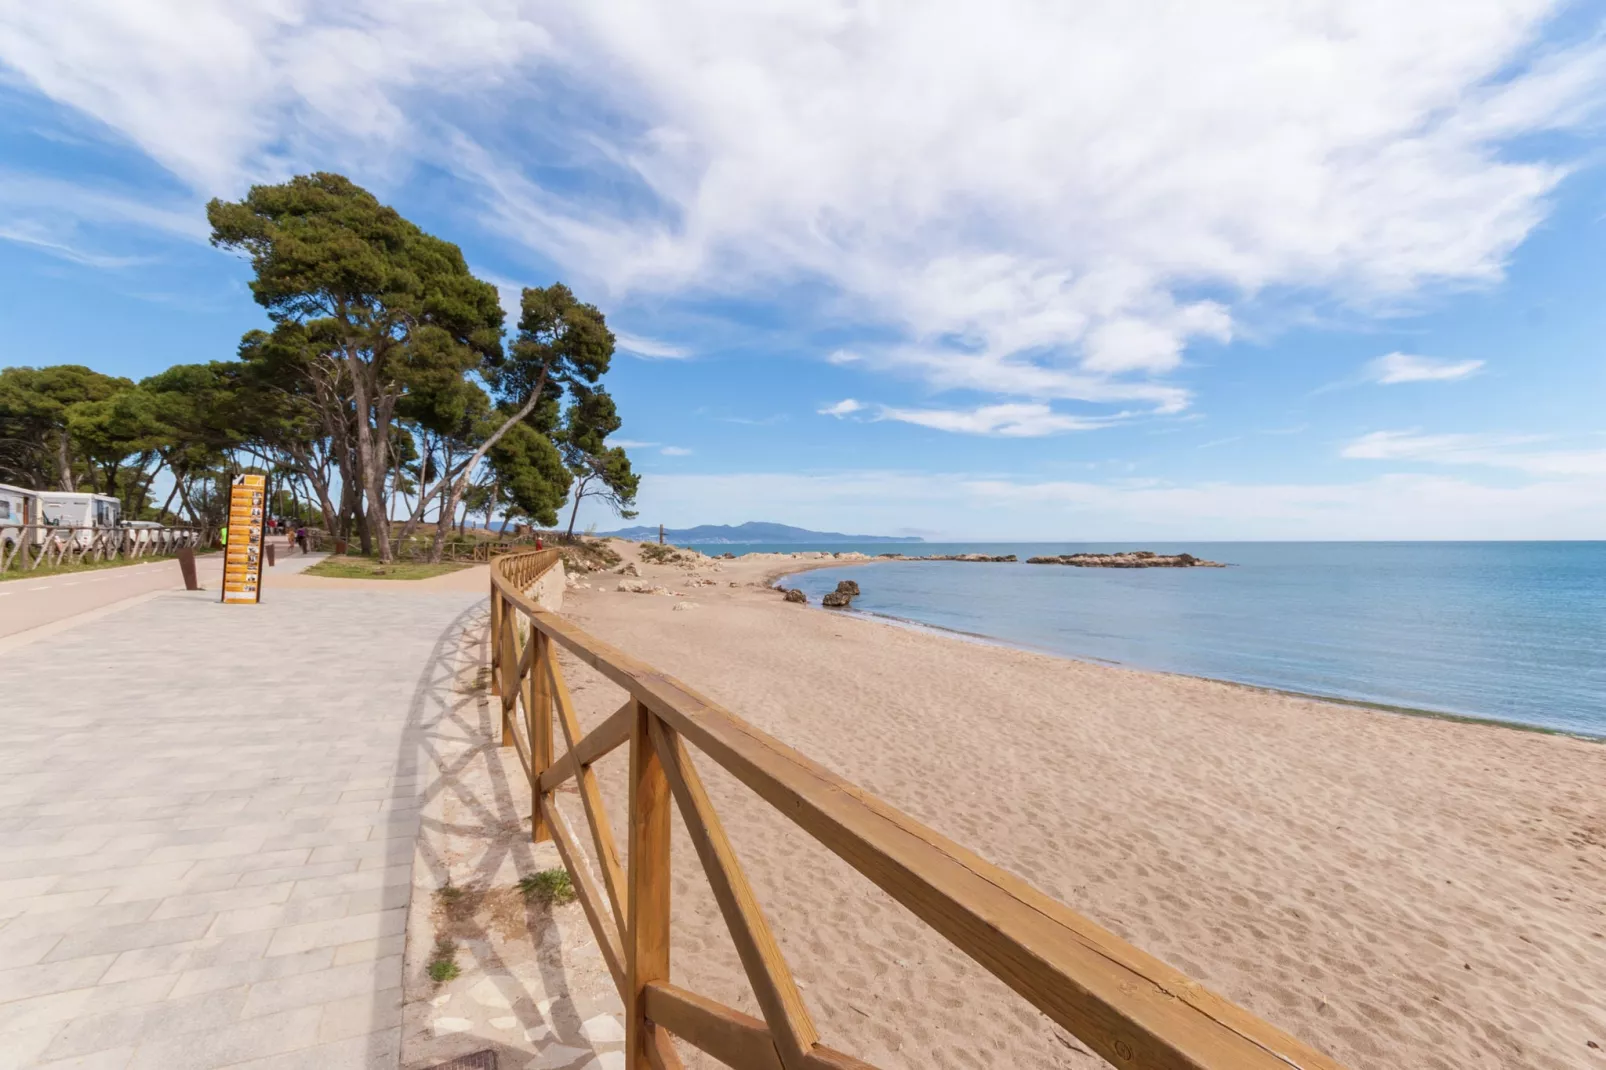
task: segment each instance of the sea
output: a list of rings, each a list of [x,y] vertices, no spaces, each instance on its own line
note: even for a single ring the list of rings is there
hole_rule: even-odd
[[[807,592],[813,605],[841,579],[852,578],[862,589],[853,610],[1058,655],[1409,710],[1491,720],[1606,739],[1606,542],[1123,543],[830,544],[807,549],[919,555],[961,553],[1016,554],[1022,563],[881,562],[800,573],[787,582]],[[1191,554],[1229,565],[1223,569],[1106,569],[1024,564],[1029,556],[1135,549]],[[699,548],[708,553],[790,552],[803,546],[710,544]]]

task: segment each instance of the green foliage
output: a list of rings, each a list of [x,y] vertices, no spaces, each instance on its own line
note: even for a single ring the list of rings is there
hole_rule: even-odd
[[[450,936],[440,935],[437,939],[427,970],[429,976],[437,984],[447,983],[459,976],[461,971],[454,959],[458,945]]]
[[[35,487],[75,490],[83,486],[95,487],[92,478],[96,473],[87,452],[92,448],[99,449],[102,462],[109,447],[106,438],[87,442],[75,438],[74,416],[80,433],[97,434],[110,420],[102,404],[134,386],[130,380],[105,375],[80,365],[59,365],[41,368],[9,367],[0,370],[0,481]]]
[[[553,905],[562,905],[573,901],[577,897],[567,870],[562,868],[554,868],[541,871],[521,878],[518,886],[527,898]]]
[[[663,544],[643,542],[639,544],[640,557],[644,560],[653,563],[659,564],[680,562],[687,559],[678,548],[668,544]]]
[[[628,456],[622,447],[606,447],[605,438],[622,426],[613,399],[605,391],[579,387],[574,390],[575,399],[568,412],[558,443],[567,469],[573,480],[571,488],[572,504],[567,534],[572,537],[580,503],[587,497],[602,499],[618,516],[628,519],[636,517],[633,505],[639,486],[639,476],[633,472]]]
[[[557,524],[557,508],[563,504],[570,479],[558,451],[550,439],[524,423],[514,423],[499,439],[487,455],[503,496],[512,514],[524,516],[543,527]]]
[[[432,554],[437,556],[462,504],[488,518],[496,511],[554,527],[565,499],[601,496],[628,518],[639,482],[624,451],[604,445],[621,420],[600,380],[610,366],[615,341],[601,312],[560,283],[523,290],[517,329],[504,346],[504,318],[495,287],[473,276],[457,246],[425,232],[342,175],[319,173],[252,188],[239,202],[212,201],[206,208],[214,245],[243,254],[254,269],[250,290],[268,322],[242,336],[235,359],[173,366],[136,384],[76,365],[0,369],[0,480],[33,487],[98,490],[121,497],[126,518],[190,518],[214,527],[223,520],[229,477],[247,467],[266,474],[275,513],[319,520],[330,532],[388,557],[395,543],[413,546],[416,526],[434,509]],[[174,489],[163,503],[151,498],[152,484],[165,471]],[[413,512],[393,539],[389,530],[396,505]]]

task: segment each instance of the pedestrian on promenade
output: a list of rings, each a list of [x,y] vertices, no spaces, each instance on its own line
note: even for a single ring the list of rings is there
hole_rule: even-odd
[[[295,535],[295,542],[304,556],[308,551],[307,544],[307,529],[303,526],[298,526]]]

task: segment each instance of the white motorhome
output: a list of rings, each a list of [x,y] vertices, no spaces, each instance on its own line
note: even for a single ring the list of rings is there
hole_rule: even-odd
[[[12,485],[0,484],[0,548],[8,553],[14,545],[22,540],[24,527],[37,522],[38,505],[36,492]]]
[[[83,529],[96,529],[102,531],[115,531],[119,525],[121,503],[117,498],[106,495],[82,492],[37,491],[39,524],[47,527],[80,529],[72,534],[79,542],[87,544],[92,540],[94,533]]]

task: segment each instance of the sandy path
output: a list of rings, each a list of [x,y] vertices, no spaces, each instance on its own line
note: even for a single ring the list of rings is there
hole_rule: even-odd
[[[779,567],[773,559],[723,563],[716,588],[686,589],[684,570],[640,565],[643,573],[687,597],[613,593],[615,576],[568,594],[564,612],[595,634],[664,669],[761,727],[1354,1068],[1605,1067],[1606,1010],[1606,745],[1511,730],[1391,715],[1193,679],[1104,667],[972,643],[782,602],[773,592],[743,584]],[[699,763],[827,1041],[884,1067],[1081,1067],[1099,1064],[1038,1014],[706,761]],[[688,842],[676,828],[675,980],[758,1014]],[[567,668],[584,716],[593,722],[620,702],[619,691],[571,661]],[[598,769],[621,822],[623,761],[617,754]]]

